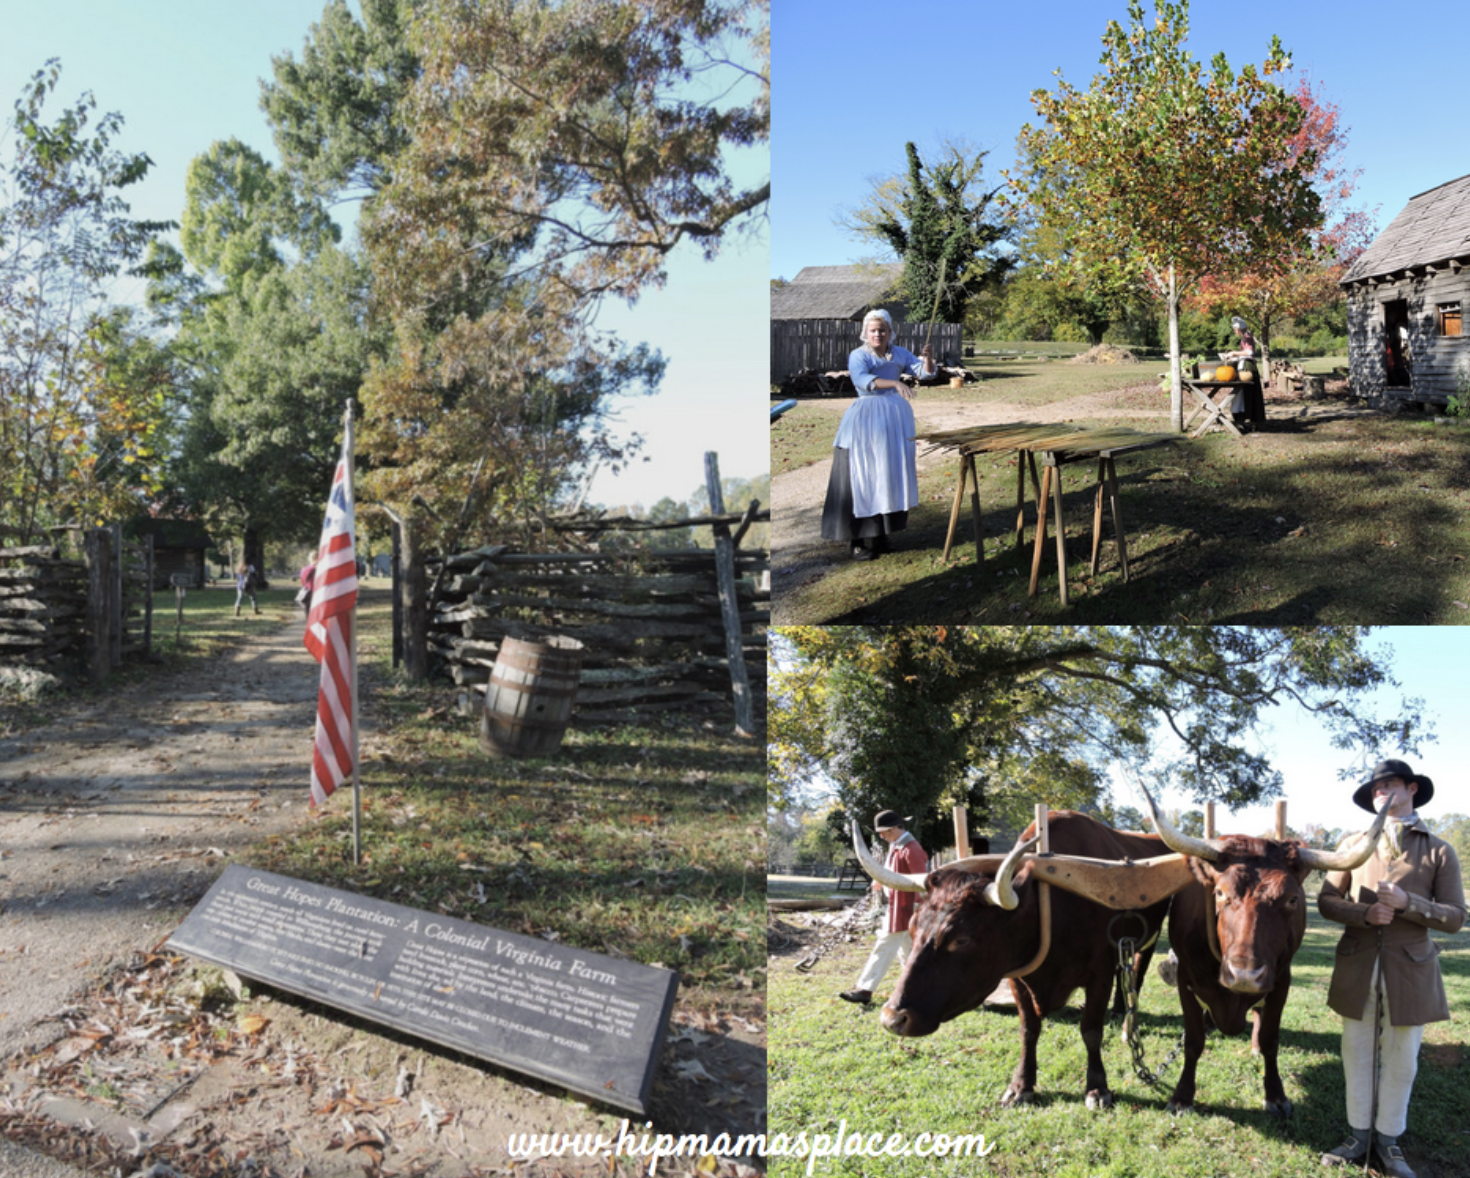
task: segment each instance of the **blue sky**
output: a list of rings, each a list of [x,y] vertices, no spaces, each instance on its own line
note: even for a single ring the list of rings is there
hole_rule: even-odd
[[[1379,759],[1398,758],[1435,782],[1435,796],[1422,813],[1427,819],[1470,813],[1470,792],[1464,780],[1464,767],[1470,764],[1470,720],[1466,713],[1465,668],[1470,665],[1470,634],[1462,627],[1384,627],[1371,634],[1366,643],[1372,653],[1388,652],[1387,667],[1400,686],[1380,689],[1373,696],[1377,718],[1393,718],[1406,696],[1424,700],[1423,714],[1436,739],[1423,741],[1419,752],[1383,747],[1358,763],[1351,754],[1334,748],[1319,721],[1294,704],[1268,710],[1259,731],[1259,750],[1284,777],[1289,823],[1297,830],[1311,823],[1338,829],[1366,829],[1373,816],[1353,805],[1351,795]],[[1220,833],[1262,834],[1274,826],[1274,807],[1269,803],[1231,813],[1217,806],[1217,827]],[[1149,789],[1164,808],[1197,808],[1187,796],[1164,785],[1161,797],[1150,781]],[[1130,782],[1118,782],[1115,799],[1147,813],[1143,798]],[[1351,782],[1338,780],[1339,771],[1353,770]]]
[[[56,112],[90,89],[102,111],[119,110],[127,120],[121,149],[146,152],[156,163],[147,180],[128,191],[134,214],[143,219],[179,220],[188,163],[216,140],[237,137],[275,160],[270,133],[258,106],[260,78],[269,75],[272,54],[300,53],[310,25],[321,16],[324,0],[253,0],[248,4],[184,4],[173,0],[50,0],[35,4],[8,3],[0,46],[0,98],[5,116],[28,78],[51,57],[62,58],[63,78],[47,109]],[[751,478],[769,470],[764,390],[767,384],[767,241],[763,231],[729,243],[717,262],[705,264],[693,249],[675,251],[666,288],[645,296],[634,308],[606,306],[599,325],[658,347],[670,361],[659,397],[630,401],[619,417],[623,432],[637,431],[648,437],[647,458],[617,479],[601,473],[592,486],[592,499],[611,505],[654,502],[665,494],[682,500],[703,483],[703,452],[717,450],[723,475]],[[745,151],[732,163],[738,183],[749,183],[765,175],[765,151]]]
[[[877,253],[832,224],[837,211],[860,203],[872,180],[904,171],[904,142],[913,140],[923,153],[953,138],[990,151],[984,172],[992,188],[1012,161],[1016,132],[1035,115],[1028,97],[1033,90],[1055,88],[1057,68],[1075,88],[1085,89],[1100,69],[1101,37],[1109,19],[1128,25],[1126,2],[1061,0],[1039,5],[963,0],[914,0],[902,5],[863,0],[837,5],[827,0],[780,0],[773,14],[773,180],[771,276],[791,278],[804,266],[838,264]],[[1428,14],[1355,0],[1335,5],[1270,3],[1265,0],[1197,0],[1191,7],[1188,49],[1205,62],[1222,49],[1234,68],[1264,61],[1273,32],[1293,56],[1296,75],[1323,83],[1323,97],[1339,106],[1349,130],[1349,163],[1363,169],[1357,205],[1378,210],[1381,230],[1413,195],[1470,172],[1470,163],[1446,55],[1470,42],[1470,10],[1440,7]]]

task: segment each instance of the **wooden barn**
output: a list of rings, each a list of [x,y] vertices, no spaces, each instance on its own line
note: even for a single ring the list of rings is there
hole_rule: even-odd
[[[1443,405],[1463,382],[1470,388],[1470,339],[1463,333],[1462,310],[1470,301],[1470,175],[1416,195],[1340,280],[1347,296],[1351,385],[1358,395],[1381,401]]]
[[[868,310],[878,305],[889,311],[895,323],[895,343],[917,353],[923,342],[925,327],[920,323],[907,324],[907,306],[901,299],[887,296],[897,286],[903,270],[902,263],[804,267],[788,285],[771,290],[771,382],[776,383],[792,373],[816,369],[846,369],[848,355],[859,343],[860,322]],[[942,360],[948,351],[958,358],[960,329],[957,325],[935,325],[933,343],[935,355]]]
[[[140,541],[151,534],[154,545],[154,589],[169,588],[174,574],[189,576],[189,587],[204,588],[207,579],[206,552],[213,544],[202,523],[192,521],[139,517],[124,525],[124,531],[128,538]]]

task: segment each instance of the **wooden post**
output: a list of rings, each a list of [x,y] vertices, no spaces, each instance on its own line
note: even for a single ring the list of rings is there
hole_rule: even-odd
[[[126,621],[123,596],[124,556],[120,522],[111,526],[108,530],[111,546],[112,575],[110,589],[111,600],[110,637],[110,658],[112,667],[121,666],[123,637]]]
[[[1275,802],[1275,836],[1278,841],[1286,839],[1286,801],[1282,799]]]
[[[144,550],[145,572],[144,603],[144,658],[151,657],[152,632],[153,628],[153,603],[155,564],[155,538],[150,533],[145,539]]]
[[[962,859],[970,856],[970,846],[967,825],[967,814],[964,807],[958,805],[953,808],[953,820],[954,824],[957,856]]]
[[[1216,837],[1215,812],[1215,804],[1212,800],[1205,803],[1204,832],[1204,837],[1208,839],[1212,839]]]
[[[416,518],[407,515],[402,521],[400,550],[402,559],[401,592],[403,627],[403,665],[406,677],[411,681],[425,681],[428,677],[427,623],[427,577],[421,547],[420,527]]]
[[[112,580],[110,566],[111,545],[109,533],[102,529],[91,529],[85,533],[84,547],[88,575],[86,615],[87,633],[87,666],[89,676],[93,682],[101,682],[107,675],[111,667],[110,625],[109,626]]]
[[[403,619],[401,589],[401,524],[396,518],[392,520],[391,543],[392,617],[392,666],[396,669],[403,663]]]
[[[754,730],[753,708],[748,671],[745,663],[734,564],[734,548],[728,524],[712,524],[718,592],[724,626],[727,658],[734,702],[737,734],[750,736]],[[705,452],[706,485],[712,516],[722,516],[725,512],[716,451]]]
[[[1045,803],[1035,805],[1035,817],[1036,833],[1041,837],[1036,853],[1044,855],[1050,854],[1049,837],[1049,808]]]

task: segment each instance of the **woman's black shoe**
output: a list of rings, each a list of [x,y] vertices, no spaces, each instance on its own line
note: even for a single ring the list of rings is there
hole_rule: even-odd
[[[861,541],[853,544],[851,550],[851,556],[854,561],[866,561],[874,558],[875,553],[867,548]]]

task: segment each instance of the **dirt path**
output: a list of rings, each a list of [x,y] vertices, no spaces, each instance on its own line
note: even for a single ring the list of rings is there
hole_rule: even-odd
[[[819,579],[848,559],[847,546],[820,539],[820,522],[830,468],[830,459],[774,476],[772,484],[771,558],[774,624],[798,620],[782,616],[782,599],[794,589]],[[1138,410],[1116,408],[1116,388],[1042,406],[997,402],[969,404],[915,402],[916,425],[920,432],[1023,421],[1045,423],[1084,418],[1091,420],[1139,416]],[[918,466],[921,472],[954,460],[949,454],[940,451],[924,456],[921,445]],[[844,411],[854,399],[821,402]],[[1167,410],[1160,417],[1167,422]]]
[[[314,722],[318,669],[301,645],[303,623],[262,616],[260,633],[226,658],[65,708],[52,723],[0,743],[0,1129],[14,1141],[0,1148],[0,1174],[29,1178],[71,1178],[76,1173],[27,1147],[86,1164],[95,1172],[133,1174],[141,1140],[176,1168],[156,1173],[291,1178],[397,1174],[449,1178],[511,1172],[505,1142],[510,1132],[617,1134],[621,1118],[544,1086],[309,1003],[252,995],[239,1006],[224,992],[200,997],[194,962],[151,952],[179,923],[229,859],[252,844],[310,821],[306,772]],[[655,1082],[655,1100],[681,1106],[682,1133],[761,1132],[764,1126],[764,1024],[734,1015],[715,1018],[680,993]],[[370,686],[363,699],[363,756],[376,755]],[[514,1170],[528,1178],[577,1168],[554,1158]],[[663,1174],[693,1174],[697,1158],[659,1165]],[[756,1173],[722,1162],[715,1178]],[[619,1162],[616,1174],[632,1174],[644,1162]],[[601,1160],[585,1163],[604,1175],[615,1172]]]
[[[83,708],[72,702],[53,723],[0,744],[0,986],[6,1018],[0,1019],[0,1057],[56,1033],[38,1021],[106,963],[152,944],[170,931],[218,872],[221,857],[306,818],[307,786],[303,770],[313,737],[316,666],[301,645],[303,621],[283,623],[267,614],[259,618],[261,632],[225,659],[109,694]]]

